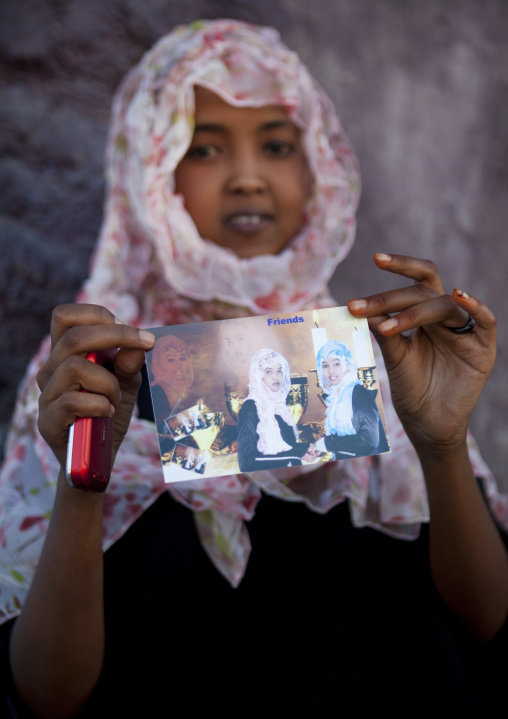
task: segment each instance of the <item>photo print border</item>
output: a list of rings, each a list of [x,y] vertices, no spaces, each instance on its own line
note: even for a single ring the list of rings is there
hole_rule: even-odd
[[[151,328],[157,339],[154,348],[146,356],[154,414],[160,447],[165,483],[187,481],[192,478],[207,478],[282,467],[305,465],[390,452],[390,447],[367,320],[354,318],[345,307],[338,307],[163,327]]]

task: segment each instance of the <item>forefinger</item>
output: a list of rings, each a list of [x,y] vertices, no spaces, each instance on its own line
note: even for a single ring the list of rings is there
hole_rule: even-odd
[[[50,356],[38,375],[38,382],[41,389],[45,386],[55,370],[70,357],[74,355],[85,356],[92,351],[124,349],[135,350],[148,350],[152,348],[155,341],[154,334],[124,324],[117,320],[114,315],[104,308],[94,305],[64,305],[57,308],[53,313],[52,330],[52,350]]]
[[[84,356],[93,351],[124,349],[146,350],[152,348],[156,337],[150,332],[127,325],[110,325],[98,324],[96,325],[83,325],[73,326],[64,333],[53,349],[48,364],[58,365],[68,357],[72,355],[80,355]]]
[[[55,308],[52,314],[51,327],[51,345],[53,349],[67,331],[71,328],[76,326],[99,325],[106,325],[123,324],[120,320],[115,317],[111,312],[104,307],[92,304],[64,304]]]
[[[376,253],[373,258],[377,266],[384,270],[409,278],[420,284],[427,286],[438,294],[444,294],[444,288],[436,265],[432,261],[403,255],[392,254]]]

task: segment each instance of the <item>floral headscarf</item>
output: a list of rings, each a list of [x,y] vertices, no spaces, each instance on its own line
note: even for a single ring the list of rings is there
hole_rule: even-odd
[[[235,317],[240,306],[245,314],[300,310],[326,290],[326,285],[339,261],[347,254],[353,242],[359,189],[358,163],[328,99],[296,56],[283,45],[274,29],[256,27],[235,21],[223,20],[182,26],[159,41],[125,79],[115,99],[107,154],[109,189],[104,228],[97,248],[92,276],[86,285],[84,296],[98,298],[102,304],[114,309],[125,322],[150,323],[188,322],[193,317],[189,302],[182,307],[181,297],[206,302],[221,300],[234,310],[220,314],[220,318]],[[280,254],[241,259],[232,252],[200,237],[183,204],[182,197],[174,193],[174,171],[191,142],[194,123],[194,85],[205,86],[236,107],[283,106],[294,123],[303,131],[302,141],[314,180],[312,197],[307,204],[303,229]],[[203,315],[203,305],[191,304],[198,318]],[[170,305],[177,298],[183,313],[176,312]]]
[[[108,193],[104,219],[89,278],[77,299],[106,306],[126,323],[147,327],[249,316],[260,313],[334,306],[326,283],[353,243],[360,179],[356,160],[330,101],[297,57],[284,46],[276,31],[231,20],[216,20],[178,28],[160,40],[125,78],[114,101],[107,153]],[[164,485],[156,431],[152,424],[135,417],[119,452],[106,497],[104,516],[104,550],[111,546],[162,492],[169,491],[175,499],[193,510],[198,534],[213,563],[235,587],[242,579],[251,549],[246,523],[253,515],[262,490],[281,499],[304,502],[311,510],[323,513],[348,497],[354,525],[369,525],[395,536],[413,539],[429,516],[425,487],[419,461],[391,405],[388,382],[379,351],[375,352],[392,454],[311,466]],[[245,259],[200,237],[179,196],[173,193],[173,173],[193,136],[194,84],[205,86],[236,107],[282,104],[302,132],[303,144],[314,180],[314,193],[308,204],[303,229],[280,254]],[[51,350],[48,338],[30,365],[21,386],[0,479],[0,615],[5,618],[18,612],[29,588],[51,514],[59,465],[37,430],[38,398],[36,375]],[[471,448],[475,474],[483,476],[494,513],[508,526],[507,499],[499,496],[493,478],[472,443]],[[304,471],[313,471],[312,481],[299,482]]]
[[[326,343],[319,349],[316,360],[318,377],[323,390],[327,395],[325,402],[327,406],[325,420],[325,428],[326,434],[335,434],[341,436],[354,434],[355,430],[352,421],[353,416],[352,397],[354,387],[360,383],[356,365],[351,352],[345,344],[332,340]],[[323,362],[335,358],[340,361],[343,373],[341,380],[337,385],[330,384],[326,379],[323,373]]]
[[[282,438],[279,426],[274,414],[277,414],[292,428],[295,436],[295,441],[298,441],[298,432],[290,409],[286,403],[286,399],[291,385],[289,365],[284,357],[279,353],[273,350],[265,348],[255,353],[251,361],[249,376],[249,394],[247,399],[251,399],[255,401],[259,422],[257,428],[259,439],[257,445],[258,450],[263,454],[272,455],[292,449]],[[264,372],[268,367],[280,364],[282,368],[283,380],[276,393],[269,389],[263,381]]]

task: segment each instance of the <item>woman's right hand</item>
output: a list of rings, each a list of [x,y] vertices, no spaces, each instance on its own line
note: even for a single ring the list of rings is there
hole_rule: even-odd
[[[97,305],[69,304],[57,307],[53,313],[51,327],[51,353],[47,361],[38,374],[37,379],[41,392],[39,403],[39,430],[64,469],[65,465],[69,427],[77,417],[103,417],[114,416],[114,457],[127,431],[141,381],[140,369],[144,361],[144,351],[152,348],[156,339],[153,334],[124,324],[105,308]],[[111,352],[113,372],[86,359],[88,352],[106,350]]]

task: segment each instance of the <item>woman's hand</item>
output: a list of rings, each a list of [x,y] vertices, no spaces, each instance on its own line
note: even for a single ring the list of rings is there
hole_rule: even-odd
[[[144,351],[152,348],[156,338],[150,333],[125,325],[106,309],[96,305],[68,305],[57,307],[53,312],[51,328],[52,351],[48,360],[38,374],[37,380],[42,393],[39,402],[39,430],[64,468],[69,427],[77,417],[106,417],[114,415],[114,454],[116,454],[128,428],[141,380],[140,370],[144,360]],[[111,354],[113,372],[86,359],[88,352],[103,350]]]
[[[105,641],[103,598],[102,526],[104,493],[75,492],[64,480],[66,454],[69,425],[78,417],[105,417],[114,415],[114,452],[118,448],[128,428],[140,383],[140,369],[144,359],[144,350],[153,347],[154,335],[123,324],[103,307],[92,305],[63,305],[54,310],[51,328],[52,352],[37,377],[41,391],[39,429],[62,466],[50,523],[35,575],[20,617],[15,624],[11,638],[11,665],[17,690],[24,701],[39,717],[75,716],[97,682],[103,664]],[[113,371],[87,360],[87,353],[103,350],[111,360]]]
[[[494,364],[496,337],[496,317],[486,306],[463,292],[456,290],[450,295],[446,295],[437,269],[432,262],[400,255],[375,254],[373,259],[379,268],[415,280],[412,286],[349,301],[348,308],[353,315],[367,318],[382,350],[389,377],[394,405],[408,435],[417,449],[447,451],[464,443],[470,416]],[[449,327],[464,327],[470,316],[475,320],[476,326],[471,333],[455,334]]]
[[[415,280],[413,286],[350,301],[347,305],[354,316],[366,317],[380,344],[388,372],[394,405],[405,428],[419,455],[426,483],[430,514],[430,566],[435,585],[447,605],[481,640],[490,640],[508,620],[508,556],[482,496],[469,459],[466,436],[470,416],[494,364],[496,335],[496,317],[486,306],[463,292],[454,290],[452,295],[446,295],[434,263],[404,256],[377,254],[373,258],[380,268]],[[477,322],[472,332],[457,333],[450,330],[468,325],[470,315]]]
[[[315,461],[319,455],[320,454],[316,449],[315,443],[311,443],[308,448],[306,453],[302,456],[302,460],[310,463]]]

